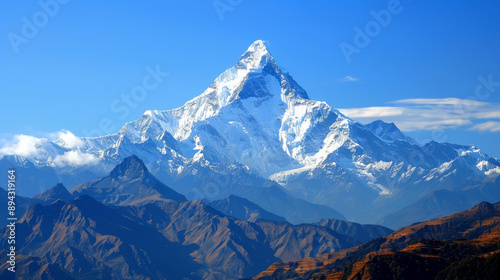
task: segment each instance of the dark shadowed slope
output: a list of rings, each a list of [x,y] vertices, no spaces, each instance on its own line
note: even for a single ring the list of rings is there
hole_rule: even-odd
[[[341,220],[333,219],[323,219],[316,224],[327,227],[341,234],[352,237],[352,238],[361,242],[367,242],[373,239],[388,235],[394,231],[384,226],[376,225],[367,225],[350,222]]]
[[[142,161],[135,157],[130,157],[114,169],[108,177],[76,187],[72,194],[85,193],[109,205],[102,204],[84,194],[66,203],[62,200],[68,196],[63,186],[58,185],[40,195],[41,203],[57,200],[48,206],[36,205],[29,210],[20,222],[18,230],[24,234],[19,236],[19,265],[31,264],[30,269],[20,272],[27,277],[37,277],[41,275],[64,274],[85,279],[119,279],[129,274],[138,279],[144,278],[161,279],[166,275],[163,267],[158,266],[167,261],[177,268],[176,274],[192,278],[199,276],[205,279],[237,279],[254,275],[276,261],[287,261],[305,257],[314,257],[359,245],[357,241],[325,227],[310,224],[295,226],[284,221],[278,222],[262,219],[251,222],[230,217],[199,201],[186,201],[183,197],[159,182],[148,172]],[[238,199],[261,215],[268,217],[272,215],[251,202]],[[251,217],[256,218],[256,212],[249,213]],[[197,275],[190,275],[193,270]]]
[[[207,268],[204,273],[205,279],[235,279],[252,276],[276,261],[287,261],[303,257],[310,257],[317,256],[323,253],[336,251],[354,246],[359,243],[351,238],[337,233],[330,229],[314,225],[301,225],[295,226],[286,222],[277,222],[266,220],[259,220],[254,223],[237,219],[223,214],[199,201],[176,202],[172,201],[160,201],[145,205],[137,205],[124,207],[130,217],[146,221],[153,225],[171,241],[179,242],[186,246],[193,246],[197,248],[191,255],[198,262],[204,264]]]
[[[327,254],[315,259],[303,259],[288,263],[275,263],[253,279],[315,279],[320,276],[329,279],[387,279],[387,275],[393,275],[399,279],[434,279],[437,275],[439,279],[445,279],[446,275],[456,276],[459,271],[466,271],[469,265],[468,273],[462,275],[461,279],[496,279],[494,272],[499,271],[498,266],[495,262],[498,258],[500,251],[500,203],[493,204],[482,202],[470,210],[461,212],[445,217],[402,228],[387,236],[373,240],[359,246],[332,254]],[[475,265],[483,269],[482,273],[471,271],[470,265]],[[482,278],[473,278],[477,276],[485,276]],[[457,279],[453,277],[448,279]]]
[[[125,158],[123,162],[116,166],[111,172],[109,176],[87,183],[82,184],[74,187],[70,192],[74,195],[87,194],[102,202],[116,205],[139,204],[146,203],[150,201],[168,199],[178,201],[183,201],[187,200],[184,196],[176,192],[155,178],[147,169],[143,162],[137,156],[133,155]]]
[[[54,267],[49,273],[57,273],[62,271],[77,279],[184,279],[199,279],[194,273],[200,268],[189,256],[189,251],[184,247],[169,241],[152,226],[128,218],[113,209],[98,202],[88,196],[81,196],[66,203],[60,200],[47,206],[37,205],[30,207],[17,225],[17,231],[16,248],[20,258],[17,275],[29,278],[35,278],[47,270],[47,264]],[[1,240],[3,256],[7,247],[6,231],[4,228]]]
[[[70,194],[70,193],[63,184],[56,184],[55,186],[34,197],[34,198],[44,202],[44,203],[41,204],[49,204],[59,199],[60,199],[67,202],[68,201],[74,199],[74,196]]]
[[[479,202],[474,199],[463,195],[457,192],[442,190],[434,192],[402,209],[394,213],[387,215],[378,222],[381,224],[396,229],[402,226],[414,224],[414,223],[442,217],[461,211],[468,209]]]
[[[230,216],[235,217],[241,220],[247,220],[251,222],[254,222],[260,219],[262,219],[280,222],[286,222],[286,219],[265,210],[256,204],[249,201],[249,200],[234,195],[230,195],[230,196],[224,199],[213,201],[209,205],[224,214]]]

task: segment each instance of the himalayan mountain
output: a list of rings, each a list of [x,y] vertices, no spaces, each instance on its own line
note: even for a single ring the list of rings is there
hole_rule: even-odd
[[[179,108],[168,110],[148,110],[136,120],[125,124],[117,133],[100,137],[85,137],[69,142],[61,138],[54,141],[40,140],[31,155],[6,155],[0,158],[0,170],[14,166],[19,172],[19,195],[34,196],[60,182],[70,187],[104,177],[117,165],[130,155],[137,155],[158,181],[154,184],[166,184],[189,200],[220,200],[235,195],[293,223],[316,222],[321,219],[335,218],[364,223],[381,223],[394,228],[464,210],[482,201],[497,202],[500,198],[500,163],[474,146],[432,142],[420,144],[400,131],[394,124],[377,121],[367,124],[360,123],[347,117],[327,103],[310,99],[306,91],[285,71],[280,68],[263,41],[257,40],[247,49],[234,66],[220,74],[205,91]],[[119,205],[127,200],[131,193],[120,194],[120,188],[113,186],[113,197],[101,194],[109,199],[103,202]],[[108,184],[104,181],[80,186],[81,193],[91,192],[93,184]],[[68,157],[93,159],[80,162],[59,160]],[[133,192],[145,190],[140,185],[123,189]],[[251,215],[240,210],[240,216]],[[57,212],[66,207],[59,204]]]
[[[275,262],[290,261],[306,257],[314,258],[326,253],[331,253],[358,245],[366,241],[392,233],[391,229],[377,225],[363,225],[335,219],[329,219],[313,224],[292,225],[283,218],[267,211],[245,199],[232,195],[227,198],[206,203],[199,201],[190,201],[155,178],[137,156],[130,156],[118,165],[105,177],[78,185],[69,192],[63,185],[58,184],[33,198],[18,197],[16,201],[24,203],[16,210],[25,212],[16,224],[16,279],[214,279],[239,279],[253,276]],[[10,228],[4,227],[0,231],[0,255],[7,256],[10,244]],[[0,270],[0,279],[13,279],[14,274],[7,270],[9,263],[3,261]]]
[[[402,228],[391,234],[370,241],[356,247],[328,254],[324,254],[317,258],[306,258],[291,262],[277,262],[251,279],[268,280],[288,279],[293,280],[318,279],[368,279],[372,280],[403,279],[497,279],[500,271],[500,203],[491,204],[486,202],[482,202],[471,209],[448,216]]]

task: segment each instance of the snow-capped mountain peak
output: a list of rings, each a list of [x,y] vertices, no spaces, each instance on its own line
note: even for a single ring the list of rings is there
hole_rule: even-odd
[[[228,114],[249,115],[250,112],[258,113],[263,116],[272,112],[274,119],[283,114],[285,109],[304,102],[308,99],[307,93],[295,82],[291,76],[281,70],[268,50],[264,41],[258,40],[251,45],[234,66],[228,69],[218,76],[213,82],[202,94],[187,102],[181,107],[176,109],[163,111],[148,111],[136,121],[126,124],[119,133],[127,135],[133,143],[145,141],[151,137],[157,137],[165,131],[172,135],[176,140],[183,141],[193,138],[192,131],[194,124],[218,116]],[[266,121],[273,122],[273,118],[266,117]],[[267,106],[271,106],[272,108],[263,109]],[[228,120],[235,124],[235,120]]]
[[[255,71],[258,69],[264,68],[267,63],[274,63],[274,59],[269,52],[267,48],[266,41],[258,40],[254,42],[240,58],[236,66],[237,68],[246,69],[251,71]]]
[[[394,123],[387,123],[380,120],[377,120],[365,125],[366,127],[372,131],[376,135],[382,139],[382,140],[391,142],[396,141],[406,141],[412,144],[418,144],[418,142],[412,138],[406,135],[399,130]]]
[[[220,74],[204,92],[178,108],[163,111],[149,110],[136,120],[126,124],[117,134],[94,138],[78,138],[66,133],[61,141],[37,141],[37,156],[29,159],[38,166],[56,166],[61,162],[72,162],[74,158],[86,158],[89,165],[68,165],[63,171],[73,178],[73,174],[104,172],[131,154],[136,154],[154,174],[172,181],[232,172],[238,170],[256,177],[274,180],[290,191],[315,203],[335,206],[348,212],[354,207],[364,207],[379,199],[404,198],[385,204],[386,210],[404,206],[401,201],[414,199],[422,188],[423,193],[442,188],[444,184],[457,188],[481,184],[494,180],[500,173],[500,164],[472,146],[437,143],[417,144],[391,123],[378,121],[365,125],[347,118],[325,102],[310,100],[305,90],[300,87],[289,74],[280,68],[263,41],[257,40],[247,49],[233,67]],[[356,212],[359,218],[374,214]],[[179,184],[179,189],[192,187]]]

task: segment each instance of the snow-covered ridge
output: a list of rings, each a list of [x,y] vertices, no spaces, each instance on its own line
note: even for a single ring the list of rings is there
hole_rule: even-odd
[[[348,118],[325,102],[310,100],[305,90],[300,87],[289,74],[281,70],[263,41],[258,40],[247,49],[233,67],[220,74],[205,91],[179,108],[163,111],[149,110],[136,120],[125,124],[118,133],[101,137],[83,138],[65,134],[55,141],[42,140],[32,141],[34,153],[26,158],[39,166],[50,166],[68,174],[96,174],[107,172],[122,159],[132,154],[139,156],[153,173],[173,180],[179,176],[199,176],[200,169],[218,170],[243,168],[253,174],[276,181],[286,188],[316,203],[328,204],[347,195],[373,194],[386,197],[401,193],[402,189],[424,184],[425,191],[431,191],[445,181],[458,185],[481,182],[500,174],[500,164],[473,146],[430,142],[422,146],[400,131],[395,125],[379,121],[364,125]],[[84,160],[84,164],[74,164],[78,159]]]
[[[153,141],[160,155],[170,154],[183,160],[211,155],[211,159],[221,162],[243,164],[264,177],[268,177],[275,173],[300,168],[309,168],[330,162],[338,162],[340,158],[348,158],[356,163],[348,168],[357,169],[365,161],[401,162],[405,157],[395,152],[396,159],[389,152],[396,141],[416,146],[417,142],[405,135],[393,124],[376,121],[364,127],[360,124],[346,117],[324,102],[309,100],[306,92],[286,73],[281,70],[270,53],[264,41],[258,39],[245,51],[236,64],[219,75],[203,93],[175,109],[162,111],[148,110],[138,120],[125,124],[118,134],[93,138],[68,138],[38,144],[39,156],[36,160],[37,164],[56,165],[54,159],[72,150],[89,153],[102,160],[119,154],[118,149],[124,145],[135,145]],[[480,150],[470,147],[461,151],[459,156],[481,154]],[[369,141],[368,146],[362,141]],[[380,150],[387,150],[384,155]]]

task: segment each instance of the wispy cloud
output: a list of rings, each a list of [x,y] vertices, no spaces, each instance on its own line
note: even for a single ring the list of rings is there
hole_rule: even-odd
[[[451,98],[442,98],[438,99],[434,98],[416,98],[412,99],[404,99],[395,101],[390,103],[402,104],[406,104],[427,105],[443,105],[464,106],[486,106],[490,104],[490,103],[472,100],[467,99]]]
[[[339,78],[338,81],[341,82],[358,82],[362,79],[361,78],[355,77],[349,75],[342,78]]]
[[[477,124],[468,129],[472,131],[489,132],[499,132],[500,130],[500,122],[496,121],[490,121],[478,124]]]
[[[494,128],[491,123],[494,119],[500,119],[500,104],[455,98],[431,99],[433,98],[419,98],[417,99],[410,99],[398,100],[390,103],[395,104],[395,106],[389,106],[371,107],[338,109],[345,115],[361,122],[370,122],[379,119],[390,122],[394,122],[402,131],[428,130],[433,130],[454,128],[460,126],[472,126],[470,130],[495,132]],[[487,122],[489,126],[474,125],[474,121],[481,119],[488,119],[492,121]]]
[[[343,109],[339,109],[344,115],[348,116],[353,119],[366,118],[388,117],[397,116],[402,116],[406,108],[402,107],[389,107],[369,107],[357,108]]]

